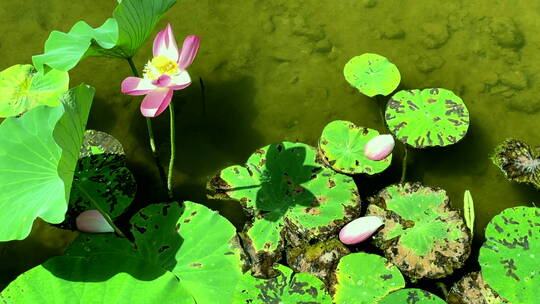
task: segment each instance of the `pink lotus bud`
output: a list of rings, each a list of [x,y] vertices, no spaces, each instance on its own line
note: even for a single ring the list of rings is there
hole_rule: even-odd
[[[342,228],[339,234],[339,240],[346,245],[350,245],[357,244],[369,238],[372,234],[376,232],[378,228],[382,226],[384,222],[382,218],[378,216],[364,216],[356,219],[350,222]]]
[[[114,232],[114,230],[111,226],[103,216],[98,210],[88,210],[79,214],[76,219],[76,226],[79,231],[91,233],[103,233]]]
[[[393,136],[388,134],[383,135],[379,135],[375,137],[368,141],[364,148],[364,154],[368,159],[377,161],[386,158],[392,151],[394,147],[395,143]]]

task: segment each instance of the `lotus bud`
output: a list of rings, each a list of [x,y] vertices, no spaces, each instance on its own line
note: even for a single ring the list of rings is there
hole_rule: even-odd
[[[351,245],[360,243],[368,238],[378,230],[384,223],[383,219],[378,216],[365,216],[356,219],[350,222],[342,228],[339,234],[339,240],[343,243],[347,245]]]
[[[364,147],[364,154],[368,159],[378,161],[383,159],[387,157],[392,151],[394,147],[395,143],[393,136],[388,134],[383,135],[379,135],[375,137],[368,141]]]
[[[98,210],[88,210],[79,214],[76,219],[76,226],[79,231],[91,233],[103,233],[114,232],[113,228]]]

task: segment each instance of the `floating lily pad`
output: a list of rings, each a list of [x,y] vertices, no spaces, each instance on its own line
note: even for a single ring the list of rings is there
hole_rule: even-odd
[[[514,181],[525,183],[530,183],[540,190],[540,146],[533,148],[528,145],[524,142],[516,139],[507,139],[498,146],[495,150],[492,160],[496,166],[500,168],[508,179]]]
[[[336,304],[367,304],[376,303],[391,292],[405,287],[405,281],[398,269],[384,258],[377,255],[364,253],[354,253],[341,258],[335,272],[335,284],[333,287],[334,292],[333,299]]]
[[[320,241],[336,235],[338,230],[347,222],[354,218],[359,211],[360,203],[358,192],[352,178],[335,172],[316,163],[316,149],[301,143],[282,142],[264,147],[256,151],[248,160],[245,166],[232,166],[223,170],[209,182],[209,189],[215,192],[214,198],[234,199],[240,201],[246,212],[254,217],[253,222],[247,225],[244,234],[244,245],[251,249],[247,250],[256,266],[264,265],[261,276],[270,277],[272,263],[269,259],[278,256],[285,238],[290,246],[298,246],[314,239]]]
[[[472,272],[463,277],[461,280],[454,284],[448,294],[446,301],[450,304],[498,304],[507,303],[509,302],[503,299],[483,280],[482,275],[478,272]]]
[[[437,88],[420,90],[402,90],[393,95],[387,104],[385,117],[389,130],[402,142],[416,148],[451,145],[459,141],[466,135],[469,124],[469,113],[462,99],[449,90]]]
[[[513,207],[505,210],[491,220],[486,229],[486,241],[480,249],[479,261],[483,278],[500,296],[512,303],[536,303],[538,299],[538,286],[540,286],[540,273],[538,269],[538,262],[540,255],[540,208],[532,207]]]
[[[70,200],[70,207],[66,217],[67,227],[73,229],[76,216],[86,210],[97,209],[94,204],[96,204],[113,219],[121,215],[132,202],[136,193],[136,182],[131,172],[126,166],[126,161],[121,144],[115,138],[108,134],[92,130],[86,131],[80,157],[75,172]]]
[[[458,212],[451,210],[448,198],[444,190],[422,186],[418,183],[412,184],[407,183],[388,186],[371,199],[367,214],[384,217],[384,227],[372,237],[376,245],[384,251],[385,256],[397,266],[402,272],[413,280],[424,278],[440,278],[451,274],[454,270],[462,267],[470,252],[470,234]]]
[[[323,304],[332,304],[331,298],[326,292],[324,283],[314,276],[306,273],[295,273],[290,269],[282,265],[277,265],[277,269],[279,273],[276,277],[269,279],[261,279],[253,277],[249,272],[244,274],[243,278],[238,284],[233,302],[233,304],[244,304],[246,303],[255,304],[282,303],[293,304],[314,303]]]
[[[339,172],[347,174],[354,174],[365,173],[371,175],[382,172],[391,164],[392,153],[384,159],[379,161],[371,160],[364,156],[364,147],[369,140],[379,135],[377,130],[357,126],[351,122],[338,120],[330,123],[324,128],[319,142],[319,151],[325,163],[333,169]]]
[[[40,105],[57,106],[61,104],[60,96],[68,90],[69,82],[69,76],[67,72],[52,69],[44,74],[38,74],[32,65],[22,65],[18,64],[10,67],[0,72],[0,117],[16,116]]]
[[[398,68],[386,58],[376,54],[366,53],[359,56],[353,57],[345,66],[343,72],[346,80],[363,94],[372,97],[376,95],[388,95],[394,91],[399,85],[401,78]]]
[[[413,288],[408,288],[406,289],[402,289],[391,293],[382,299],[378,304],[394,304],[398,303],[417,304],[445,304],[446,302],[440,298],[424,290]]]
[[[63,221],[67,209],[74,171],[94,93],[94,89],[84,84],[65,93],[61,98],[63,104],[56,107],[40,106],[33,108],[19,118],[10,117],[3,121],[0,128],[0,207],[3,211],[0,215],[0,241],[24,239],[30,232],[34,220],[38,217],[47,222],[57,224]]]

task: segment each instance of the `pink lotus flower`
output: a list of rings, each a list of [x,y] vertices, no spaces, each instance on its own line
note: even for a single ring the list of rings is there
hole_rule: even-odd
[[[79,231],[91,233],[103,233],[114,232],[114,230],[111,226],[103,216],[98,210],[86,210],[78,215],[76,219],[76,226]]]
[[[197,53],[200,42],[200,38],[194,35],[187,36],[183,44],[181,51],[178,50],[177,44],[169,23],[166,28],[158,33],[154,39],[153,48],[153,54],[154,58],[147,63],[144,69],[143,78],[133,77],[128,77],[124,79],[121,85],[121,89],[122,93],[130,95],[146,95],[140,106],[141,112],[145,117],[154,117],[160,115],[168,106],[171,101],[173,95],[173,91],[183,89],[187,87],[191,84],[191,79],[186,69],[193,61]]]
[[[360,243],[368,238],[378,230],[378,228],[385,224],[382,218],[378,216],[365,216],[356,219],[350,222],[342,228],[339,234],[339,240],[343,243],[347,245],[352,245]]]
[[[383,135],[379,135],[375,137],[368,141],[364,147],[364,154],[368,159],[377,161],[385,159],[389,155],[391,154],[394,147],[395,143],[393,136],[388,134]]]

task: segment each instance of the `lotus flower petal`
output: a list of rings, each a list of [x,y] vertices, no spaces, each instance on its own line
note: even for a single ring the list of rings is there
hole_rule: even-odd
[[[175,62],[179,59],[179,53],[176,41],[170,24],[167,24],[167,27],[156,35],[153,45],[153,56],[156,57],[160,56],[164,56]]]
[[[152,91],[152,90],[156,89],[156,85],[152,83],[152,80],[135,77],[127,77],[122,81],[121,88],[121,92],[125,94],[137,96],[135,95],[145,95]]]
[[[341,242],[347,245],[351,245],[360,243],[368,238],[377,231],[378,228],[382,226],[384,222],[382,218],[378,216],[364,216],[366,217],[361,217],[350,222],[342,228],[339,234],[339,238]]]
[[[381,160],[387,157],[392,151],[394,147],[395,143],[393,136],[388,134],[383,135],[379,135],[373,138],[365,145],[364,150],[364,155],[368,158],[372,160],[377,160],[375,161]]]
[[[140,107],[141,112],[143,116],[148,117],[155,117],[161,114],[168,106],[171,101],[173,94],[173,90],[168,88],[160,88],[150,92],[143,100]]]
[[[184,41],[182,49],[179,56],[178,64],[179,68],[185,70],[193,61],[198,51],[200,43],[200,37],[193,35],[188,35]]]
[[[91,233],[105,233],[114,232],[114,230],[111,226],[103,216],[98,210],[88,210],[79,214],[76,219],[76,226],[79,231]]]

